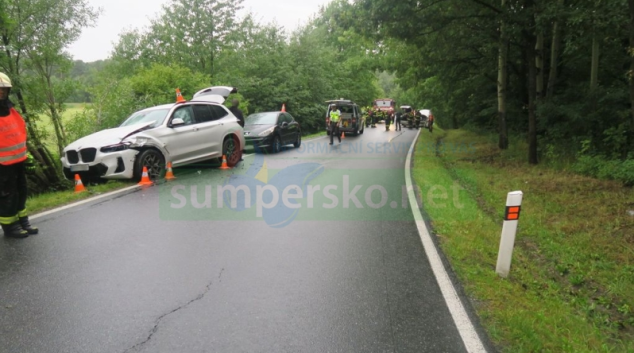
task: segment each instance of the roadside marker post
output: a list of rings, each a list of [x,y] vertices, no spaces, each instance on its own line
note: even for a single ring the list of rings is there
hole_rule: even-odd
[[[507,194],[506,208],[502,231],[496,269],[496,273],[505,278],[508,276],[510,269],[515,239],[523,195],[522,191],[514,191]]]

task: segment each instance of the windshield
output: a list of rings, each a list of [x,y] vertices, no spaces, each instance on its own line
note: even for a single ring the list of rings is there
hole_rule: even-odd
[[[125,126],[129,126],[137,124],[144,123],[152,122],[152,127],[155,127],[161,124],[167,115],[170,110],[169,108],[167,109],[160,109],[140,111],[133,114],[125,121],[120,125],[121,127]]]
[[[261,125],[276,124],[279,112],[267,112],[265,113],[258,113],[250,115],[246,118],[245,125]]]

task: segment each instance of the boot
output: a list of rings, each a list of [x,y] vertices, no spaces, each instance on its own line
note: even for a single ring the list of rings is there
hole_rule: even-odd
[[[15,223],[7,224],[2,224],[1,226],[3,230],[4,234],[5,237],[16,238],[24,238],[28,237],[29,233],[25,230],[22,229],[19,222],[13,222]]]
[[[39,230],[38,228],[31,225],[27,216],[24,217],[19,217],[19,222],[23,230],[27,231],[29,235],[33,235],[38,234]]]

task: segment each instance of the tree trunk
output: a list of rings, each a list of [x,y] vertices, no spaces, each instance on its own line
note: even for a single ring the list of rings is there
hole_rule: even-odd
[[[536,59],[535,63],[537,72],[536,83],[536,95],[538,100],[544,97],[544,76],[545,78],[544,71],[544,38],[543,33],[539,33],[537,36],[536,51],[535,56],[536,54]]]
[[[599,42],[597,34],[595,33],[592,39],[592,53],[591,72],[590,87],[593,92],[597,88],[598,84],[599,59]]]
[[[550,67],[548,82],[546,95],[548,99],[554,97],[554,89],[556,84],[558,72],[558,63],[559,53],[561,49],[562,27],[560,24],[560,20],[559,19],[553,23],[553,36],[551,46]],[[564,0],[559,0],[559,5],[562,6],[564,5]]]
[[[59,154],[61,157],[63,150],[66,145],[66,140],[61,116],[53,104],[49,104],[49,111],[51,115],[51,118],[56,136],[57,146]]]
[[[506,34],[505,22],[503,18],[500,23],[499,55],[498,68],[498,80],[497,84],[498,92],[498,124],[499,136],[498,147],[503,150],[508,149],[508,131],[506,121],[506,99],[508,68],[507,64],[508,58],[508,39]],[[504,15],[505,11],[506,0],[501,0],[501,9]]]
[[[528,32],[532,30],[530,26],[525,35],[526,41],[526,65],[528,65],[528,126],[528,134],[529,152],[528,159],[530,164],[538,164],[537,143],[537,138],[536,129],[537,125],[536,106],[537,78],[537,69],[535,65],[536,61],[536,54],[535,47],[537,42],[536,37],[533,33]]]
[[[31,191],[38,193],[43,192],[50,188],[61,184],[61,180],[59,175],[57,172],[58,168],[50,153],[41,141],[35,127],[31,120],[25,104],[24,98],[20,89],[16,89],[15,93],[18,98],[18,102],[22,115],[26,122],[28,135],[28,149],[34,158],[38,161],[42,171],[41,176],[39,173],[32,177],[36,179],[33,183],[37,188]]]
[[[630,80],[630,120],[630,129],[629,127],[630,135],[629,134],[630,141],[630,151],[634,150],[634,0],[628,0],[630,11],[630,46],[629,50],[630,60],[630,71],[628,76]]]

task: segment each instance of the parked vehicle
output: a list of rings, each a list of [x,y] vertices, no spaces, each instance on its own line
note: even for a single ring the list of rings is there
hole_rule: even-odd
[[[431,133],[433,129],[434,118],[432,113],[431,110],[427,109],[423,109],[419,111],[422,117],[425,122],[424,127],[427,128]]]
[[[383,119],[387,122],[388,119],[393,120],[396,109],[396,103],[393,99],[389,98],[382,98],[380,99],[375,99],[373,103],[373,107],[383,113]]]
[[[414,128],[418,129],[420,127],[421,117],[419,112],[417,115],[417,111],[409,105],[404,105],[400,107],[403,113],[402,120],[405,119],[402,123],[409,129],[414,129]]]
[[[300,125],[289,113],[277,111],[275,112],[262,112],[249,115],[245,120],[244,132],[244,136],[247,146],[253,146],[257,152],[263,149],[268,149],[275,153],[279,152],[284,145],[293,144],[297,149],[301,144],[301,130]]]
[[[356,135],[363,134],[365,126],[365,118],[361,113],[360,108],[353,101],[343,99],[326,101],[328,108],[326,115],[326,125],[327,135],[329,136],[331,132],[330,129],[330,112],[333,107],[337,107],[341,113],[341,123],[340,132]]]
[[[65,147],[61,159],[65,177],[72,180],[75,174],[79,174],[84,181],[97,181],[101,179],[141,179],[143,167],[147,167],[150,179],[157,179],[165,169],[166,163],[171,162],[173,167],[214,159],[220,161],[225,154],[228,166],[235,166],[241,159],[245,144],[242,127],[238,123],[238,119],[222,104],[229,95],[238,91],[235,87],[213,86],[195,93],[192,101],[184,101],[147,108],[134,113],[118,127],[100,131],[77,140]]]

